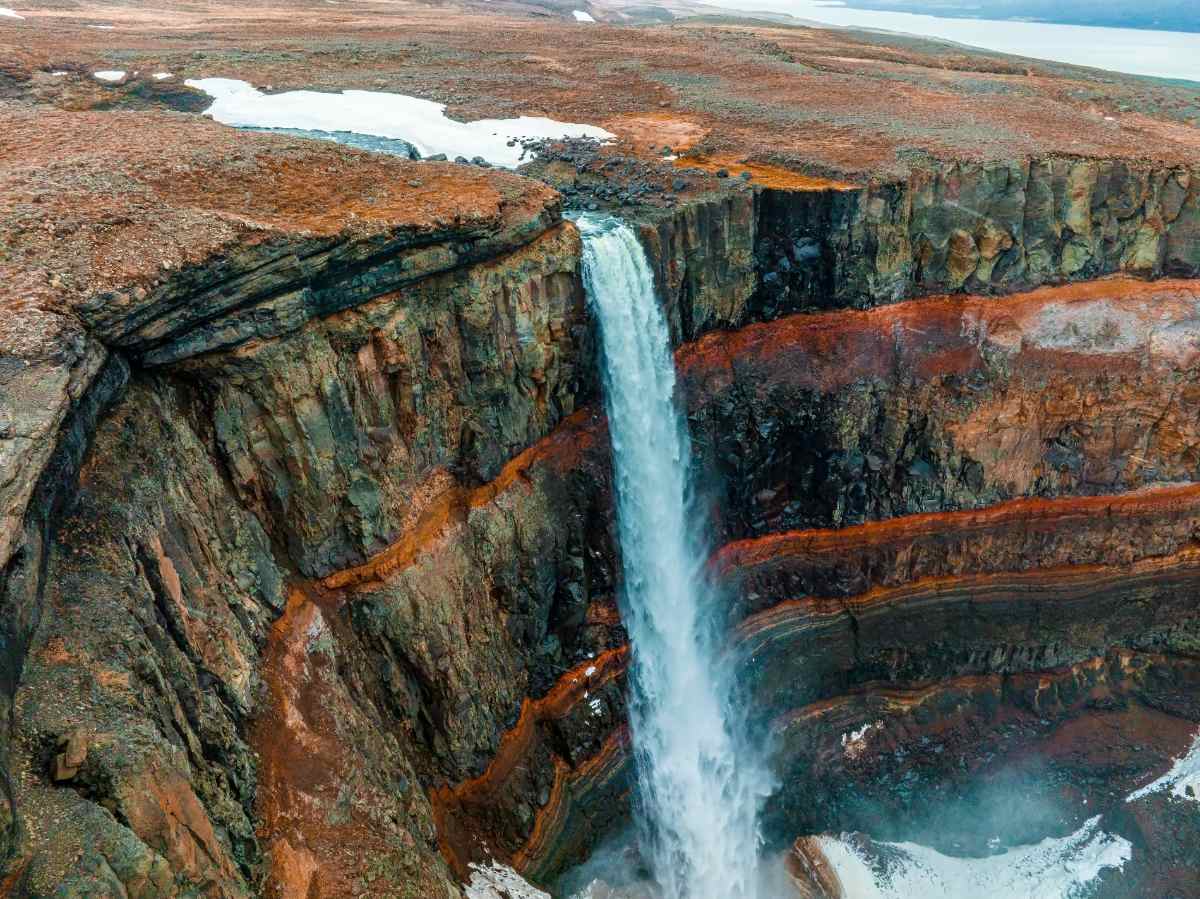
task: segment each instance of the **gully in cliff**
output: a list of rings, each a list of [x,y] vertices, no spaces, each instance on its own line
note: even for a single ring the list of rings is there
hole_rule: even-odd
[[[650,267],[635,233],[615,219],[584,217],[578,223],[584,239],[584,283],[601,329],[605,403],[611,435],[623,577],[622,608],[632,647],[630,711],[637,772],[637,814],[641,848],[666,899],[751,899],[757,895],[758,810],[771,785],[755,747],[743,745],[745,731],[734,701],[734,682],[722,659],[712,614],[711,591],[703,572],[706,544],[692,504],[689,436],[675,399],[675,373],[668,328],[656,296]]]

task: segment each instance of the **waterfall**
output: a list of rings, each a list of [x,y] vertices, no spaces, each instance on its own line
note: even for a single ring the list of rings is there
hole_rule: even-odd
[[[584,216],[577,221],[584,239],[583,280],[601,331],[605,403],[611,437],[620,549],[623,566],[622,615],[631,641],[630,721],[638,783],[636,810],[643,851],[666,899],[755,899],[759,809],[770,782],[756,752],[746,746],[733,695],[733,680],[720,652],[722,637],[714,625],[713,593],[704,574],[707,541],[693,505],[687,423],[675,403],[675,371],[668,327],[655,294],[653,278],[643,248],[630,228],[613,219]]]

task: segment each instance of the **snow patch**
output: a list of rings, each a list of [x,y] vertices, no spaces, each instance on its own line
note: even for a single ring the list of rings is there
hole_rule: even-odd
[[[114,30],[116,26],[112,25],[87,25],[85,27],[97,30]]]
[[[124,78],[126,73],[122,70],[102,70],[93,72],[93,77],[99,80],[110,82],[117,82]]]
[[[1128,795],[1125,801],[1132,802],[1149,795],[1169,788],[1173,797],[1193,801],[1200,801],[1200,732],[1198,732],[1191,747],[1185,755],[1175,760],[1170,770],[1154,781]]]
[[[12,9],[4,7],[0,7],[0,17],[5,17],[23,20],[24,16],[20,15]]]
[[[992,899],[1066,899],[1097,878],[1104,869],[1121,868],[1131,855],[1132,845],[1120,836],[1101,831],[1097,815],[1067,837],[1046,839],[1035,845],[1014,847],[1003,853],[983,858],[950,857],[930,848],[910,843],[879,843],[887,852],[887,870],[878,870],[846,837],[818,837],[820,847],[842,883],[846,895],[861,899],[959,899],[976,896]]]
[[[52,77],[60,77],[65,76],[69,74],[69,72],[65,70],[57,70],[49,73]]]
[[[466,899],[553,899],[549,894],[532,886],[508,867],[492,862],[487,866],[471,864],[472,875],[470,881],[466,886]]]
[[[163,80],[173,78],[173,73],[167,72],[159,72],[153,74],[153,78],[160,81]]]
[[[579,10],[575,10],[571,13],[577,22],[588,23],[595,23],[596,21],[590,14],[585,11]]]
[[[185,84],[208,93],[215,100],[205,113],[221,123],[243,127],[288,128],[334,132],[345,131],[407,141],[424,157],[445,153],[447,157],[481,158],[493,165],[514,168],[522,162],[526,152],[520,140],[577,137],[610,140],[615,135],[595,126],[559,122],[547,118],[523,116],[515,119],[487,119],[464,123],[445,117],[445,105],[401,94],[355,90],[332,93],[299,90],[267,95],[243,81],[224,78],[188,79]]]
[[[596,673],[597,669],[595,666],[589,666],[584,673],[586,677],[590,677]]]
[[[857,759],[866,749],[866,738],[871,730],[882,727],[882,720],[866,724],[857,730],[842,734],[841,743],[846,758]]]

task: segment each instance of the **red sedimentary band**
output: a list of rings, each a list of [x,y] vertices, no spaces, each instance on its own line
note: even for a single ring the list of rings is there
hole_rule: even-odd
[[[835,529],[820,528],[789,531],[731,542],[714,553],[709,567],[717,577],[776,562],[834,560],[869,550],[894,550],[922,541],[964,542],[982,534],[1011,527],[1026,531],[1077,528],[1086,528],[1107,517],[1128,519],[1174,517],[1183,518],[1200,515],[1200,484],[1173,484],[1120,494],[1047,499],[1039,497],[1017,499],[978,509],[904,516]]]
[[[821,620],[848,612],[857,616],[872,610],[969,592],[974,603],[1011,600],[1014,595],[1035,595],[1040,588],[1053,587],[1059,594],[1044,601],[1061,602],[1063,591],[1069,591],[1071,597],[1083,597],[1103,592],[1110,585],[1160,582],[1164,575],[1188,579],[1200,576],[1200,546],[1192,546],[1175,553],[1145,559],[1126,565],[1066,565],[1025,570],[922,578],[897,587],[876,587],[850,598],[809,598],[784,600],[744,621],[736,630],[741,641],[767,634],[789,620],[798,625],[807,621],[815,625]]]
[[[734,366],[751,371],[773,359],[804,358],[807,364],[773,368],[781,381],[826,392],[866,377],[886,377],[902,366],[921,379],[964,373],[982,365],[982,345],[1021,351],[1022,355],[1077,356],[1079,365],[1110,369],[1121,352],[1100,352],[1083,340],[1043,340],[1044,313],[1049,309],[1076,309],[1103,302],[1106,312],[1115,312],[1149,329],[1164,321],[1194,319],[1200,280],[1143,281],[1126,278],[1112,278],[1045,288],[1004,297],[932,296],[861,311],[847,310],[816,314],[799,314],[729,332],[713,333],[680,348],[675,356],[683,381],[704,381],[697,396],[709,395],[732,380]],[[1130,365],[1145,365],[1148,357],[1140,342],[1124,355]],[[1134,334],[1133,341],[1145,341],[1146,334]]]
[[[552,851],[555,841],[561,838],[567,818],[563,813],[569,810],[568,794],[591,782],[605,780],[614,775],[629,758],[629,732],[627,726],[621,726],[608,735],[599,751],[575,767],[568,766],[562,759],[555,759],[555,776],[550,798],[537,813],[532,831],[525,844],[513,857],[513,865],[518,870],[527,871]]]
[[[387,548],[363,564],[328,575],[319,582],[327,589],[345,589],[386,579],[389,575],[410,565],[418,555],[444,535],[452,525],[463,520],[472,509],[488,504],[515,485],[527,483],[534,466],[549,465],[558,471],[569,471],[588,449],[595,446],[599,420],[594,410],[586,408],[576,412],[558,425],[552,433],[510,460],[492,481],[472,489],[458,487],[445,491],[430,504],[416,524]]]
[[[529,758],[533,746],[540,738],[539,727],[543,722],[564,717],[591,691],[595,691],[625,673],[629,650],[625,646],[609,650],[567,672],[546,695],[538,699],[525,699],[516,725],[502,736],[498,751],[486,770],[477,777],[456,785],[445,785],[431,790],[430,797],[443,855],[460,876],[467,877],[470,857],[468,835],[458,836],[457,818],[472,818],[471,809],[487,808],[490,797],[499,793],[521,765]]]

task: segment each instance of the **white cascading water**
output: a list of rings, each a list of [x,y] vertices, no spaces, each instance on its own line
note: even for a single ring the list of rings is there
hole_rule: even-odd
[[[756,751],[747,746],[713,620],[712,593],[704,573],[706,542],[693,507],[687,423],[675,404],[675,371],[668,327],[656,297],[653,279],[643,248],[630,228],[613,219],[585,216],[577,221],[584,239],[583,280],[601,331],[605,402],[611,437],[623,575],[622,609],[631,644],[630,719],[639,786],[638,816],[644,854],[666,899],[753,899],[757,895],[758,811],[771,783]]]

